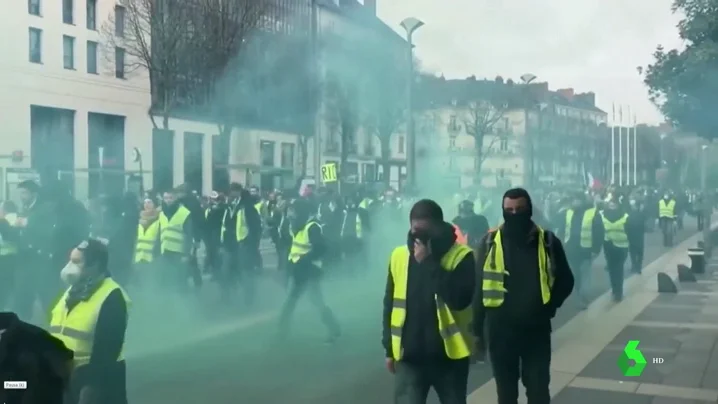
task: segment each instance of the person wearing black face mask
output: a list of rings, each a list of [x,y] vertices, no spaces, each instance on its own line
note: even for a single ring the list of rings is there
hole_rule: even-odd
[[[383,342],[388,370],[395,375],[395,391],[394,404],[421,404],[426,402],[429,389],[434,388],[442,404],[466,404],[467,384],[472,344],[470,337],[471,303],[475,285],[474,256],[470,247],[457,243],[453,225],[444,222],[442,210],[436,202],[429,200],[420,200],[412,208],[410,214],[411,227],[406,244],[395,248],[391,255],[384,300],[383,323]]]
[[[488,333],[488,352],[490,357],[497,390],[498,404],[516,404],[518,400],[518,382],[520,377],[525,387],[528,404],[546,404],[550,403],[551,320],[573,289],[574,279],[561,242],[554,234],[535,224],[532,219],[533,209],[528,192],[520,187],[506,191],[503,200],[504,224],[484,237],[477,252],[480,287],[477,282],[477,291],[474,302],[474,334],[479,341]],[[485,334],[485,324],[489,330]],[[476,347],[481,350],[483,344]]]

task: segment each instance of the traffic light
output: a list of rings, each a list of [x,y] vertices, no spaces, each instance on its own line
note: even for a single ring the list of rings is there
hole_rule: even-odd
[[[14,163],[20,163],[22,162],[24,158],[24,154],[22,150],[16,150],[12,152],[11,157],[11,161]]]

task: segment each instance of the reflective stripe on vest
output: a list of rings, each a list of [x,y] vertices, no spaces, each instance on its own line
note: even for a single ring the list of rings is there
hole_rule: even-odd
[[[181,253],[184,251],[184,224],[191,212],[181,204],[176,212],[172,215],[171,219],[168,219],[164,212],[160,212],[159,218],[160,228],[160,241],[161,253],[167,251]]]
[[[504,255],[500,228],[494,235],[490,235],[487,237],[494,237],[488,255],[484,263],[482,284],[483,304],[486,307],[499,307],[503,304],[505,296],[508,292],[505,288],[504,283],[505,276],[509,276],[509,273],[505,266]],[[554,277],[546,245],[545,231],[541,228],[537,226],[539,239],[538,242],[538,262],[542,300],[543,304],[547,304],[550,300],[552,287],[554,282]]]
[[[235,237],[238,242],[244,240],[249,234],[249,229],[246,223],[246,216],[244,208],[240,206],[236,212],[235,231]],[[230,209],[225,209],[222,221],[220,237],[220,241],[224,242],[226,227],[226,222],[227,218],[230,213]]]
[[[316,221],[310,220],[303,228],[302,230],[293,235],[292,244],[288,257],[288,260],[293,263],[298,262],[300,258],[308,253],[313,249],[309,237],[309,229],[313,226],[318,226],[321,231],[322,227]],[[312,263],[319,267],[323,266],[320,260],[317,260]]]
[[[351,235],[346,232],[347,219],[352,215],[355,215],[354,236],[358,239],[362,239],[362,231],[363,231],[361,218],[358,212],[350,212],[345,210],[344,212],[341,230],[340,233],[343,238]]]
[[[659,217],[674,218],[675,216],[675,207],[676,203],[675,200],[671,200],[667,203],[663,198],[659,202]]]
[[[625,231],[625,227],[628,218],[628,214],[624,214],[621,218],[614,222],[609,221],[604,215],[603,218],[603,222],[605,230],[605,241],[611,242],[615,247],[622,248],[628,248],[629,244],[627,235]]]
[[[66,347],[74,352],[74,364],[75,368],[89,363],[93,348],[95,327],[100,310],[107,297],[116,289],[120,289],[129,308],[131,302],[124,290],[111,278],[106,278],[88,300],[80,302],[68,312],[66,307],[69,288],[52,310],[49,332],[64,343]],[[121,351],[116,361],[122,361],[124,357]]]
[[[160,224],[158,219],[146,228],[142,224],[138,224],[138,229],[135,253],[135,263],[144,262],[152,262],[153,260],[155,246],[157,242],[160,231]]]
[[[593,223],[596,213],[595,207],[584,211],[580,232],[580,246],[583,248],[591,248],[593,245]],[[571,229],[574,212],[573,208],[566,211],[566,220],[564,238],[564,243],[568,242],[570,238]]]
[[[445,352],[450,359],[462,359],[470,356],[473,345],[473,338],[470,326],[473,311],[471,306],[461,311],[453,311],[441,300],[439,296],[435,295],[439,332],[444,342]],[[403,357],[402,335],[406,317],[406,309],[408,270],[410,258],[410,252],[406,246],[396,247],[392,253],[390,263],[390,272],[394,284],[393,301],[393,306],[391,314],[391,337],[392,355],[395,360],[399,360]],[[451,248],[441,259],[440,263],[442,270],[453,271],[466,256],[472,253],[471,247],[455,243]]]
[[[18,251],[16,244],[5,240],[0,240],[0,256],[4,256],[16,254]],[[5,218],[11,227],[15,227],[17,222],[17,214],[10,213],[6,215],[5,214]]]

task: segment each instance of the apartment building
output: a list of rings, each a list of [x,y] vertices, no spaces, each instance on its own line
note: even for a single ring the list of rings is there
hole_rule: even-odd
[[[422,109],[418,115],[419,166],[425,171],[423,176],[450,189],[478,187],[503,189],[528,184],[582,184],[586,171],[597,177],[605,173],[606,149],[606,114],[595,106],[594,93],[575,94],[573,89],[550,91],[547,83],[517,84],[510,80],[477,80],[474,76],[461,80],[448,80],[442,77],[424,77],[420,88]],[[479,138],[482,143],[480,148],[475,144]]]

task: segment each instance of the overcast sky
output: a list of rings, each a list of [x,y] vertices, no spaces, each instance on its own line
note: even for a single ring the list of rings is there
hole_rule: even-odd
[[[442,73],[448,78],[464,78],[473,74],[480,78],[493,78],[498,75],[516,80],[524,73],[536,74],[538,81],[548,81],[551,89],[572,87],[578,92],[594,91],[597,95],[598,106],[608,112],[610,120],[612,103],[630,105],[640,122],[655,123],[663,121],[662,116],[647,98],[647,92],[636,69],[651,62],[656,45],[661,44],[668,48],[679,47],[680,43],[675,26],[678,18],[670,12],[671,0],[543,0],[377,0],[379,17],[395,28],[403,18],[410,16],[418,18],[426,23],[415,35],[416,52],[426,70]]]

